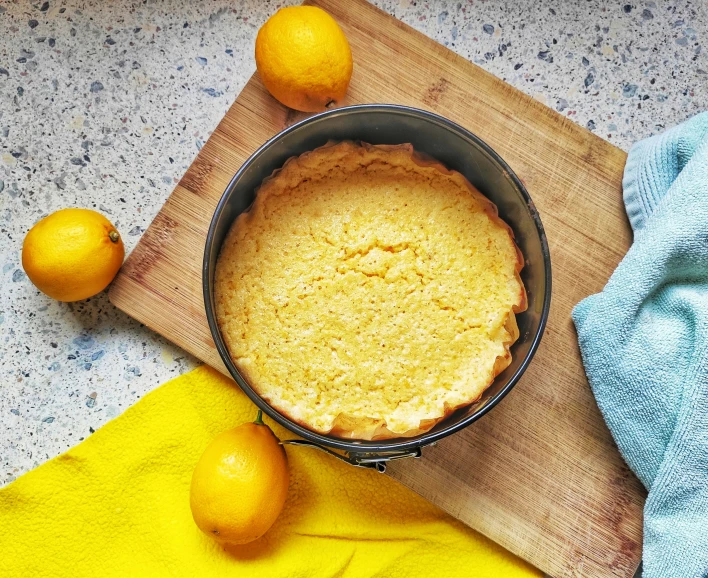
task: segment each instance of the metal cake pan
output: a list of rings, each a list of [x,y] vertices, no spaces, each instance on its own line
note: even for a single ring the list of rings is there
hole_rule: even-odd
[[[494,408],[519,380],[530,363],[541,339],[549,312],[551,296],[551,266],[549,249],[541,220],[529,195],[522,183],[502,158],[476,135],[445,118],[426,111],[398,105],[372,104],[338,108],[308,118],[282,131],[259,148],[243,165],[226,188],[215,211],[208,231],[203,262],[203,287],[206,315],[216,347],[225,365],[239,386],[260,409],[287,429],[304,439],[284,442],[313,446],[336,455],[355,465],[375,467],[383,471],[386,461],[400,457],[419,456],[422,448],[467,427]],[[500,217],[510,225],[525,259],[521,276],[528,295],[528,310],[517,315],[520,337],[511,348],[512,362],[495,380],[476,404],[459,410],[427,432],[416,437],[373,441],[347,440],[313,432],[292,421],[273,408],[252,389],[232,362],[216,320],[213,289],[216,261],[223,241],[231,225],[239,214],[249,208],[262,181],[283,165],[288,158],[310,151],[331,141],[361,141],[373,144],[391,144],[412,143],[416,151],[427,154],[462,174],[498,207]]]

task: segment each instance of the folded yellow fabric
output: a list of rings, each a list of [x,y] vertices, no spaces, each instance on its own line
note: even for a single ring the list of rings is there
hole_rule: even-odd
[[[292,476],[288,499],[281,517],[263,538],[249,545],[224,549],[194,526],[189,506],[189,486],[193,467],[210,440],[219,432],[255,418],[255,408],[233,383],[205,366],[160,387],[76,447],[23,476],[0,491],[0,574],[4,577],[78,577],[247,576],[300,578],[377,576],[395,578],[431,575],[489,578],[539,577],[540,573],[495,544],[467,528],[394,481],[376,472],[355,468],[311,449],[287,447]],[[292,437],[285,430],[270,423],[278,437]]]

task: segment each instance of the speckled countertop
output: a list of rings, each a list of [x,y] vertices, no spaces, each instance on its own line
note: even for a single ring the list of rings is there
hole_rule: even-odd
[[[0,4],[0,486],[75,444],[164,381],[195,366],[196,360],[110,306],[105,293],[84,302],[67,305],[50,300],[34,288],[20,268],[21,242],[30,226],[47,213],[70,205],[96,208],[115,222],[130,251],[255,68],[252,53],[256,30],[282,3],[256,0],[143,2],[87,0],[13,1]],[[467,0],[460,2],[375,0],[380,7],[625,150],[635,141],[708,108],[708,58],[701,44],[708,34],[708,3],[698,1],[647,2],[503,0]]]

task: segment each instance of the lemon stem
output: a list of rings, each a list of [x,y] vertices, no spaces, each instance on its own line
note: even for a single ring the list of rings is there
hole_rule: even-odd
[[[254,423],[257,425],[265,425],[262,419],[262,410],[259,409],[257,415],[256,420],[252,423]]]
[[[110,239],[113,243],[117,243],[120,239],[120,236],[118,232],[114,230],[111,230],[108,235]]]

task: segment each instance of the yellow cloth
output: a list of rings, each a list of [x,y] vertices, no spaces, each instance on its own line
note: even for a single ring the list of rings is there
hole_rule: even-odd
[[[0,490],[0,574],[4,577],[110,577],[215,576],[302,577],[409,577],[430,575],[501,578],[538,577],[542,574],[384,475],[352,467],[312,449],[287,446],[292,478],[288,499],[280,518],[262,540],[226,550],[196,528],[189,507],[189,486],[193,468],[205,447],[217,433],[254,418],[256,409],[235,385],[207,367],[203,367],[163,385],[79,445]],[[279,426],[273,426],[276,436],[293,437]]]

